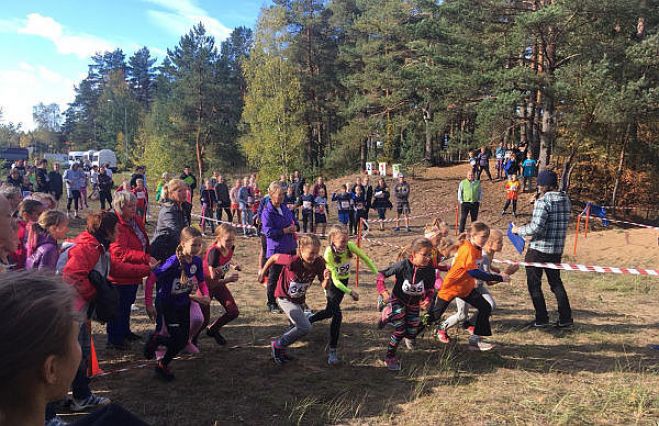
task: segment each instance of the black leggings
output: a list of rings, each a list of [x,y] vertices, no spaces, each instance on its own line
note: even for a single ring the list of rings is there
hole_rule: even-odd
[[[342,313],[340,305],[344,297],[345,293],[337,289],[330,283],[331,287],[327,293],[327,303],[325,309],[317,312],[310,317],[309,321],[312,323],[332,317],[332,321],[330,327],[330,348],[334,349],[337,347],[342,319]],[[348,285],[348,279],[340,280],[344,285]]]
[[[310,232],[314,232],[313,226],[313,211],[306,211],[302,210],[303,231],[305,233]]]
[[[274,264],[270,267],[269,271],[267,286],[267,304],[270,306],[275,306],[277,305],[275,297],[275,289],[276,289],[280,274],[281,274],[283,267],[282,265]]]
[[[218,221],[222,221],[222,211],[223,209],[226,214],[227,218],[227,222],[233,222],[233,215],[231,211],[230,207],[223,207],[217,206],[215,212],[215,217]]]
[[[67,200],[67,211],[70,211],[71,207],[72,201],[74,202],[75,210],[79,210],[80,191],[76,190],[71,190]]]
[[[168,337],[160,335],[155,336],[156,342],[160,345],[166,346],[167,350],[162,360],[162,362],[166,367],[172,360],[186,345],[189,339],[190,317],[190,305],[188,303],[183,306],[178,306],[172,303],[161,303],[161,309],[164,323],[167,327]]]
[[[478,310],[474,334],[478,336],[491,336],[492,334],[489,319],[491,313],[492,307],[477,290],[472,290],[472,292],[466,297],[462,299],[469,304]],[[434,322],[439,320],[450,304],[452,300],[444,300],[438,297],[434,306],[430,313],[429,311],[431,322]]]
[[[107,201],[108,205],[108,209],[112,207],[112,196],[110,191],[100,190],[99,193],[99,198],[102,211],[103,210],[105,210],[105,202]]]
[[[512,212],[515,213],[516,213],[517,207],[517,200],[515,199],[513,200],[507,199],[503,208],[504,213],[505,212],[512,202]]]

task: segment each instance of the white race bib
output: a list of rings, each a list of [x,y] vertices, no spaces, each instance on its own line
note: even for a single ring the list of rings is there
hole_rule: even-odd
[[[338,265],[337,267],[337,271],[339,275],[346,275],[349,273],[350,269],[350,263],[344,263],[346,264]]]
[[[136,192],[136,198],[139,199],[146,199],[146,195],[145,192]]]
[[[350,202],[348,201],[341,201],[340,204],[341,209],[344,210],[348,210],[350,207]]]
[[[422,280],[415,284],[411,283],[406,279],[402,285],[402,290],[404,294],[411,296],[422,296],[424,289],[424,281]]]
[[[303,209],[308,210],[312,209],[312,202],[310,201],[303,201],[302,205],[303,207]]]
[[[293,299],[300,298],[305,296],[307,290],[312,282],[300,283],[294,281],[290,281],[288,289],[288,295]]]
[[[182,283],[179,278],[177,278],[173,281],[171,291],[172,296],[173,295],[177,295],[186,293],[190,293],[192,289],[192,280],[190,280],[185,284]]]
[[[247,203],[249,204],[253,204],[254,200],[254,197],[248,196],[247,199]]]

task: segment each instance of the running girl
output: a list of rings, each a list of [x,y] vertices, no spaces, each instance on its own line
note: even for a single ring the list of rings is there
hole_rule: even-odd
[[[35,269],[55,271],[59,255],[58,240],[64,240],[69,230],[69,221],[67,215],[61,211],[53,210],[42,212],[37,222],[31,224],[28,229],[27,246],[27,256],[25,270],[31,270]]]
[[[463,242],[459,249],[452,267],[446,276],[437,297],[435,306],[430,314],[431,321],[438,320],[446,310],[452,300],[458,297],[478,309],[474,333],[469,339],[469,348],[473,350],[484,351],[492,349],[493,345],[482,340],[482,336],[492,336],[489,318],[492,308],[483,296],[476,288],[475,279],[486,281],[506,282],[510,280],[509,276],[505,273],[498,275],[479,270],[477,264],[482,258],[482,248],[488,240],[490,233],[489,227],[481,222],[473,222],[470,228],[469,238]],[[438,331],[442,330],[441,324]]]
[[[280,308],[287,316],[293,326],[279,338],[271,341],[272,356],[275,363],[281,365],[292,359],[285,354],[287,347],[311,331],[312,326],[303,309],[306,292],[316,276],[325,289],[330,275],[325,273],[325,262],[320,255],[321,242],[316,235],[304,235],[299,237],[297,255],[274,254],[268,260],[257,276],[261,283],[267,275],[270,267],[276,264],[282,266],[275,292],[276,301]]]
[[[16,222],[18,228],[16,232],[18,240],[18,248],[12,255],[12,261],[15,265],[17,269],[24,269],[27,255],[26,244],[28,229],[32,223],[37,222],[44,209],[43,204],[39,201],[31,199],[24,199],[18,206],[18,219]]]
[[[392,371],[399,371],[401,367],[400,362],[396,355],[397,348],[404,337],[413,341],[416,337],[420,323],[420,309],[428,306],[432,295],[435,278],[435,271],[430,262],[432,257],[433,245],[427,238],[416,238],[411,245],[411,253],[409,258],[395,263],[379,273],[377,279],[377,290],[382,298],[390,302],[392,310],[389,319],[395,329],[391,336],[386,354],[385,363],[388,369]],[[395,282],[390,296],[385,284],[385,278],[395,275]]]
[[[378,271],[376,266],[368,256],[354,243],[348,241],[348,236],[344,229],[338,226],[333,226],[329,231],[328,236],[329,246],[325,249],[324,259],[331,276],[331,281],[324,287],[327,300],[327,304],[324,310],[317,312],[308,319],[312,323],[332,317],[330,329],[330,338],[328,364],[333,365],[340,363],[336,352],[342,319],[341,302],[346,294],[352,297],[354,301],[359,301],[359,295],[356,290],[348,288],[351,260],[355,255],[362,259],[373,273],[377,275]]]
[[[468,330],[470,334],[474,333],[475,328],[473,324],[475,323],[476,315],[468,316],[469,310],[469,305],[461,298],[456,299],[457,312],[445,320],[438,329],[435,337],[442,343],[449,343],[450,339],[447,333],[448,329],[462,322],[464,328]],[[487,273],[491,272],[498,273],[502,272],[497,268],[490,265],[496,253],[501,251],[503,247],[503,233],[498,230],[494,229],[490,231],[490,236],[483,248],[484,253],[481,259],[479,269]],[[484,280],[477,280],[476,289],[490,305],[492,310],[496,309],[496,304]],[[506,272],[510,274],[514,273],[519,267],[508,268]],[[492,281],[487,284],[492,285],[497,282]]]
[[[237,273],[228,274],[232,266],[235,271],[241,271],[240,266],[232,261],[236,232],[230,224],[222,223],[215,230],[216,237],[215,241],[208,251],[204,264],[204,271],[208,279],[210,297],[216,299],[223,306],[225,313],[211,324],[206,331],[207,335],[214,338],[218,345],[222,346],[226,345],[226,340],[220,333],[220,328],[238,317],[239,311],[232,294],[226,285],[238,281],[239,277]],[[204,327],[210,322],[210,305],[201,305],[204,318]]]
[[[159,345],[165,346],[167,350],[163,358],[159,360],[155,368],[156,374],[165,381],[172,381],[175,377],[168,368],[173,358],[188,344],[190,325],[190,305],[191,301],[206,305],[210,303],[208,291],[204,278],[202,258],[198,257],[202,250],[203,243],[201,234],[197,229],[190,227],[185,227],[181,232],[180,242],[175,253],[162,264],[156,267],[153,272],[157,280],[156,303],[162,316],[163,325],[167,327],[168,336],[161,334],[151,334],[147,340],[144,350],[144,354],[147,359],[154,359],[156,350]],[[155,311],[152,305],[147,303],[147,312],[152,319],[155,315]],[[201,296],[197,296],[197,290],[201,291]]]

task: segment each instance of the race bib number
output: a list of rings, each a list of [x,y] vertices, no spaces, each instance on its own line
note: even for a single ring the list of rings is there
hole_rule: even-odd
[[[192,280],[191,280],[184,284],[177,277],[172,284],[171,294],[174,295],[184,294],[189,293],[192,291],[192,284],[193,284]]]
[[[227,263],[223,265],[220,265],[220,269],[224,275],[225,274],[230,270],[230,263]]]
[[[422,296],[424,289],[424,284],[423,280],[415,284],[411,283],[407,279],[403,282],[402,289],[403,293],[410,296]]]
[[[350,202],[348,201],[341,201],[340,204],[340,206],[342,210],[346,210],[350,208]]]
[[[339,275],[345,275],[349,274],[350,268],[350,263],[344,263],[346,264],[338,265],[337,267],[337,271]]]
[[[296,205],[294,204],[287,204],[287,206],[289,210],[293,210],[294,209]]]
[[[308,210],[312,209],[312,202],[310,201],[303,201],[302,205],[303,207],[303,209]]]
[[[143,192],[137,192],[136,195],[137,197],[135,198],[140,199],[144,199],[146,198],[146,194]]]
[[[248,196],[247,199],[247,203],[249,204],[253,204],[254,202],[254,197],[250,196]]]
[[[362,202],[359,203],[358,202],[356,206],[357,210],[363,210],[364,208],[364,203],[360,203]]]
[[[316,212],[320,214],[324,213],[325,212],[325,208],[324,205],[318,205],[316,208]]]
[[[300,282],[291,281],[289,285],[288,291],[288,295],[293,299],[300,298],[305,296],[307,290],[311,284],[311,282],[306,282],[298,283]]]

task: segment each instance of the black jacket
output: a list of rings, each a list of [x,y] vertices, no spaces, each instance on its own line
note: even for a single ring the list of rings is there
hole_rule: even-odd
[[[224,183],[218,182],[214,188],[218,205],[218,207],[224,207],[229,208],[231,203],[230,204],[230,199],[228,186]]]
[[[35,173],[36,181],[36,192],[48,193],[50,189],[49,186],[49,182],[48,173],[45,169],[41,168],[37,168]]]
[[[62,175],[58,172],[53,170],[48,173],[49,185],[49,192],[53,194],[60,195],[63,193],[63,184]]]
[[[183,228],[191,225],[191,216],[192,204],[185,202],[180,205],[170,201],[166,201],[160,209],[155,231],[150,243],[150,255],[157,259],[163,261],[174,254],[180,241],[180,234]]]
[[[114,185],[112,178],[108,175],[104,173],[100,173],[98,177],[98,182],[99,190],[102,191],[108,191],[108,192],[112,190]]]

